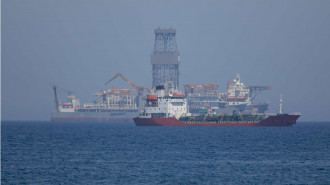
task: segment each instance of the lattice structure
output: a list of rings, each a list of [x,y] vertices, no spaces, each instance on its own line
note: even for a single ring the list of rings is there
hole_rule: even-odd
[[[176,30],[171,28],[167,29],[156,28],[155,31],[155,41],[154,48],[153,52],[151,56],[152,72],[152,76],[153,80],[152,85],[153,88],[159,85],[164,85],[170,88],[179,89],[179,72],[180,56],[177,50],[177,46],[175,37],[176,33]]]
[[[94,93],[96,97],[96,102],[98,106],[111,109],[136,109],[137,107],[137,94],[132,94],[131,91],[136,91],[136,89],[108,89],[110,90],[106,90]]]

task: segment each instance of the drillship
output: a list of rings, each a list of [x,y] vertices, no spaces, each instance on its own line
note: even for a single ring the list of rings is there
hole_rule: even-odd
[[[239,110],[235,111],[231,114],[216,114],[209,111],[204,114],[193,116],[188,112],[187,100],[184,94],[174,90],[169,90],[165,91],[164,86],[157,86],[155,95],[147,95],[147,100],[145,106],[141,111],[140,116],[133,118],[136,126],[291,126],[297,122],[295,121],[299,118],[300,114],[282,114],[282,95],[280,102],[280,113],[278,114],[253,113],[245,114]]]

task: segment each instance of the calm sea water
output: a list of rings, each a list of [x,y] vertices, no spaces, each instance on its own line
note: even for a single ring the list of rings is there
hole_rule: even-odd
[[[219,127],[135,127],[134,124],[84,123],[21,122],[2,122],[1,141],[1,180],[2,184],[17,184],[21,183],[30,184],[330,184],[330,123],[299,122],[292,127],[279,127],[259,128],[255,127],[241,128]]]

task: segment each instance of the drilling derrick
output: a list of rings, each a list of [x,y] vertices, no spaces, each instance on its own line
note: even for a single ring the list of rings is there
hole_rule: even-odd
[[[175,35],[176,35],[176,30],[171,28],[167,29],[156,28],[155,31],[155,40],[154,49],[151,56],[152,72],[152,80],[153,78],[152,87],[154,88],[159,85],[165,85],[170,88],[179,89],[179,72],[180,56],[178,50],[177,52],[177,47]]]

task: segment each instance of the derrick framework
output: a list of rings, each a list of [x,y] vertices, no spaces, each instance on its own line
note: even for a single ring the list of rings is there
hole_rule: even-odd
[[[171,28],[166,29],[157,28],[155,31],[155,40],[154,49],[151,56],[152,72],[152,89],[159,85],[165,85],[170,88],[177,89],[179,88],[179,72],[180,56],[177,47],[175,35],[176,35],[176,30]]]

